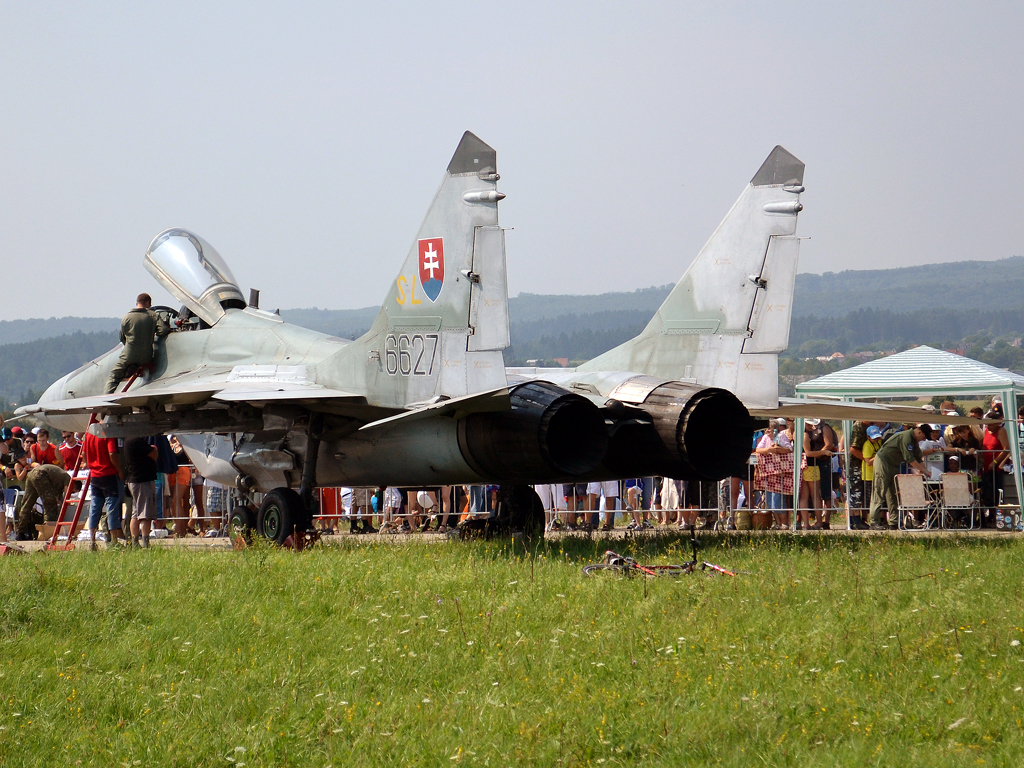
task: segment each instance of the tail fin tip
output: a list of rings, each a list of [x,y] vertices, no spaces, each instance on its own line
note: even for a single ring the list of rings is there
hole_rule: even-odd
[[[478,174],[482,172],[492,173],[496,172],[496,151],[469,130],[466,130],[447,168],[447,172],[453,176],[473,173]]]
[[[756,187],[786,185],[798,186],[803,184],[805,164],[780,145],[777,145],[769,155],[751,180],[751,185]]]

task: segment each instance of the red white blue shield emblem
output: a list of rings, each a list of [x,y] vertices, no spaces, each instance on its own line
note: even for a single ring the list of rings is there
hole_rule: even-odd
[[[443,238],[431,238],[418,240],[419,268],[419,276],[424,292],[432,302],[436,300],[442,288],[444,279],[444,265]]]

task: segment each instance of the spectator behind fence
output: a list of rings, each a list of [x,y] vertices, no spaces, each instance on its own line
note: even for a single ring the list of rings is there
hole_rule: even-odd
[[[957,470],[950,467],[950,471],[958,471],[963,470],[977,473],[977,452],[982,449],[982,444],[975,438],[971,425],[953,425],[951,436],[947,442],[947,448],[956,454],[950,457],[950,463],[956,458]]]
[[[997,507],[1001,502],[1005,473],[1004,467],[1010,458],[1010,448],[1009,437],[1001,419],[1001,412],[992,410],[985,414],[985,418],[997,420],[986,425],[983,441],[983,463],[981,479],[982,504],[985,508],[982,520],[983,527],[994,527]]]
[[[69,471],[73,471],[75,467],[82,449],[81,443],[76,432],[69,431],[62,432],[63,441],[59,448],[64,468]]]
[[[807,461],[807,467],[803,469],[800,497],[800,510],[797,529],[820,530],[823,526],[820,518],[821,512],[821,471],[830,471],[830,454],[825,448],[826,440],[820,428],[821,419],[808,419],[805,423],[805,431],[803,437],[803,451]],[[813,511],[814,523],[809,525],[809,511]]]
[[[851,459],[849,463],[849,475],[847,483],[847,505],[850,528],[857,530],[868,528],[864,520],[867,509],[865,500],[870,498],[866,491],[863,475],[864,461],[865,457],[863,451],[864,444],[868,441],[867,432],[868,428],[872,426],[871,422],[858,421],[853,423],[849,451]]]
[[[865,435],[866,439],[862,445],[862,459],[860,470],[863,483],[863,490],[865,497],[870,501],[873,490],[875,456],[882,443],[882,430],[876,425],[872,425],[867,428]],[[869,525],[861,519],[855,529],[869,529]],[[851,523],[851,528],[855,527]]]
[[[54,465],[64,469],[63,459],[56,446],[48,440],[50,436],[48,429],[42,428],[36,435],[36,444],[31,446],[29,452],[30,462],[30,466],[34,468],[43,465]]]
[[[926,470],[923,474],[932,481],[940,479],[944,466],[944,460],[945,442],[941,435],[943,429],[937,424],[931,424],[932,438],[921,442],[920,447]]]
[[[776,437],[776,445],[785,450],[782,477],[783,494],[782,499],[783,506],[785,510],[783,514],[776,516],[776,524],[782,527],[790,527],[790,511],[793,507],[794,493],[796,489],[795,472],[793,461],[793,456],[795,449],[795,421],[787,417],[785,429],[779,432]]]
[[[820,523],[820,528],[829,529],[832,510],[834,501],[833,494],[839,490],[838,476],[838,466],[833,466],[837,458],[835,454],[839,451],[839,439],[833,428],[827,422],[821,422],[820,428],[824,442],[824,449],[827,453],[825,457],[820,457],[818,464],[820,471],[820,496],[822,504],[822,515]]]
[[[985,426],[981,424],[977,424],[970,427],[979,444],[982,444],[984,440]],[[984,418],[985,411],[980,407],[974,407],[968,412],[969,417],[980,420]]]
[[[788,524],[788,512],[784,506],[783,498],[786,488],[784,484],[785,471],[788,464],[789,470],[789,477],[792,481],[792,448],[788,449],[777,444],[779,435],[784,434],[787,424],[785,419],[772,419],[756,447],[757,463],[755,467],[754,490],[764,492],[767,508],[772,512],[775,524],[781,527]]]

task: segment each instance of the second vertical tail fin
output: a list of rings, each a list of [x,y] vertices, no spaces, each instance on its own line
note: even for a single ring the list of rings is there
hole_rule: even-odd
[[[583,365],[584,370],[630,370],[670,380],[690,380],[699,385],[727,388],[749,405],[776,407],[778,394],[777,354],[787,348],[799,246],[795,233],[804,173],[804,163],[778,145],[760,167],[743,193],[641,334]]]

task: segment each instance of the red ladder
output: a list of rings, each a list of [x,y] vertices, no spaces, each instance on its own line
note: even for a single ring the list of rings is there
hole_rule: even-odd
[[[69,551],[75,548],[74,537],[88,493],[91,477],[87,475],[82,481],[82,487],[78,503],[75,508],[75,512],[71,521],[64,521],[65,513],[71,502],[71,498],[73,494],[74,479],[67,487],[58,517],[51,537],[45,546],[45,550],[58,550]],[[152,364],[146,364],[138,367],[131,375],[121,393],[127,392],[137,378],[145,372],[152,369]],[[85,459],[84,434],[83,436],[82,449],[78,454],[72,473],[72,479],[76,476]],[[65,527],[69,529],[67,542],[63,545],[57,545],[59,532]],[[94,412],[90,417],[89,423],[90,427],[99,420]]]

